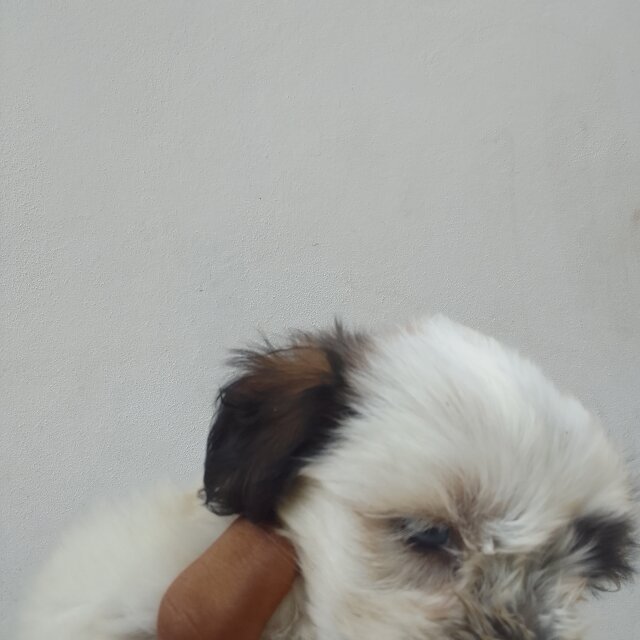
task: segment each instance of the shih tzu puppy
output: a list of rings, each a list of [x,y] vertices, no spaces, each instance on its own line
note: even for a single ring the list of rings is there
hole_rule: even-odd
[[[94,516],[68,534],[35,584],[24,612],[23,640],[138,640],[155,637],[155,621],[160,599],[173,578],[220,535],[236,513],[258,522],[275,522],[298,550],[301,577],[272,619],[264,637],[273,640],[575,640],[582,637],[578,603],[591,592],[617,587],[631,576],[634,545],[633,504],[627,471],[597,420],[577,400],[558,391],[534,365],[492,339],[438,316],[402,329],[379,335],[359,335],[337,328],[325,333],[295,333],[287,344],[239,352],[235,359],[235,378],[223,388],[208,440],[202,493],[163,490]]]

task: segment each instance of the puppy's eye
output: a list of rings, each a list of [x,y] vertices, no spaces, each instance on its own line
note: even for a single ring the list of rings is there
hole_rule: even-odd
[[[419,531],[412,532],[407,538],[407,544],[413,548],[426,551],[439,549],[446,545],[450,537],[450,528],[444,525],[429,527]]]
[[[436,549],[445,545],[449,539],[450,531],[448,527],[444,526],[433,526],[418,532],[413,533],[408,537],[407,541],[410,546],[422,549]]]

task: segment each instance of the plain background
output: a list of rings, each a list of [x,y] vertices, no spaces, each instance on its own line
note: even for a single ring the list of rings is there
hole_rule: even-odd
[[[336,315],[361,326],[381,326],[437,310],[516,345],[599,413],[637,472],[640,449],[640,5],[636,0],[220,1],[1,1],[0,27],[3,143],[1,269],[2,288],[0,502],[0,637],[8,639],[13,612],[28,581],[63,528],[89,505],[168,475],[182,482],[199,476],[207,428],[226,350],[266,332],[325,325]],[[639,590],[626,590],[595,605],[593,638],[629,640],[640,625]]]

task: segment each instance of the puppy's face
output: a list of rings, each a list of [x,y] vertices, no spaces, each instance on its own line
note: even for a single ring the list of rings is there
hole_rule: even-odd
[[[205,475],[206,500],[218,513],[240,513],[259,522],[278,518],[298,548],[312,623],[318,638],[344,639],[515,640],[570,640],[581,637],[575,604],[591,591],[617,586],[631,575],[632,509],[626,473],[597,421],[575,400],[559,393],[532,365],[490,339],[438,317],[395,334],[367,337],[344,334],[297,335],[286,349],[246,352],[239,357],[240,373],[222,392],[221,404],[209,438]]]

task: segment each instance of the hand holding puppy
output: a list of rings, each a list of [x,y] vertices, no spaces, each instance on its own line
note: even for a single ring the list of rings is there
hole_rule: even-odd
[[[164,596],[159,609],[157,628],[159,640],[257,640],[274,612],[293,584],[297,573],[296,559],[292,545],[285,539],[268,529],[257,526],[240,517],[197,559],[177,577]]]

